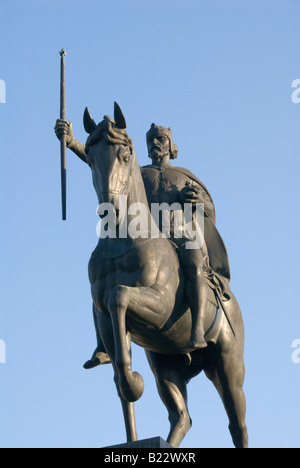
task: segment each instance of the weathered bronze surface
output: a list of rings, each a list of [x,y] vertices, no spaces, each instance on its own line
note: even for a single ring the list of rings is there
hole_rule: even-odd
[[[144,348],[156,381],[159,394],[169,413],[170,432],[166,442],[178,448],[192,424],[187,407],[187,383],[203,370],[219,392],[229,419],[229,427],[235,447],[247,447],[248,439],[245,421],[246,403],[243,389],[244,377],[244,329],[242,315],[237,301],[229,286],[230,272],[227,250],[215,224],[215,208],[212,198],[204,184],[188,170],[172,166],[170,161],[177,157],[178,147],[174,144],[171,129],[152,125],[145,138],[152,164],[140,169],[132,142],[126,131],[126,122],[120,107],[115,103],[114,120],[107,116],[97,125],[86,108],[84,115],[84,127],[89,135],[85,146],[74,138],[71,123],[61,119],[56,121],[55,131],[58,138],[65,138],[67,146],[90,167],[99,204],[108,203],[113,206],[116,217],[116,237],[101,237],[89,261],[89,276],[93,301],[93,311],[98,343],[92,358],[85,363],[86,369],[110,362],[113,366],[117,390],[122,404],[128,443],[137,440],[134,410],[134,402],[142,396],[144,383],[140,374],[132,371],[130,345],[131,341]],[[180,239],[174,236],[175,223],[172,217],[170,238],[154,238],[149,227],[137,238],[129,235],[121,237],[120,218],[120,195],[126,198],[128,214],[133,204],[138,203],[147,207],[147,219],[150,227],[152,218],[151,208],[155,203],[182,206],[204,204],[204,240],[200,248],[186,248],[190,238],[185,234]],[[126,219],[128,228],[133,218],[129,213]]]

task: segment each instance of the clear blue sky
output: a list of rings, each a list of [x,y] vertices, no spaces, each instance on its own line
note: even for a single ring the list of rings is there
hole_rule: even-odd
[[[60,208],[60,152],[53,128],[59,113],[59,49],[66,48],[66,80],[67,118],[72,121],[76,138],[84,142],[86,137],[82,124],[83,109],[88,106],[96,121],[113,112],[114,99],[122,106],[140,165],[148,164],[145,135],[152,122],[172,128],[174,140],[179,148],[177,164],[190,169],[208,186],[216,206],[218,227],[228,248],[232,273],[232,287],[242,307],[246,330],[245,362],[246,372],[247,421],[251,447],[300,447],[300,365],[292,362],[292,341],[300,339],[299,260],[299,204],[300,105],[291,101],[293,79],[300,79],[300,2],[296,0],[99,0],[26,0],[0,0],[0,78],[6,82],[6,104],[0,104],[1,202],[0,339],[6,342],[6,364],[0,364],[0,447],[99,447],[125,442],[125,434],[120,406],[109,366],[86,372],[81,366],[90,356],[95,344],[87,269],[88,259],[96,244],[97,204],[89,170],[73,153],[68,152],[68,219],[62,223]],[[201,375],[189,384],[189,408],[194,424],[181,447],[232,447],[225,411],[213,386]],[[133,366],[145,377],[145,394],[136,404],[139,437],[167,436],[169,428],[166,410],[161,403],[142,350],[133,346]]]

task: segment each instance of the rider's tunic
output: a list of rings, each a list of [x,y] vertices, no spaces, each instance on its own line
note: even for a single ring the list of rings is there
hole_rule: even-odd
[[[224,299],[229,295],[228,286],[230,279],[230,270],[228,257],[225,245],[215,225],[215,211],[213,201],[205,185],[189,171],[182,168],[171,166],[164,168],[151,165],[140,168],[142,175],[150,208],[151,210],[151,204],[158,204],[167,203],[169,206],[175,203],[182,205],[180,197],[180,191],[188,184],[194,184],[200,191],[201,202],[204,203],[204,227],[203,231],[204,237],[203,254],[207,253],[209,261],[206,267],[205,275],[213,287],[221,285],[222,294]],[[183,232],[182,238],[174,237],[174,213],[171,212],[170,221],[170,239],[175,247],[183,247],[190,238]]]

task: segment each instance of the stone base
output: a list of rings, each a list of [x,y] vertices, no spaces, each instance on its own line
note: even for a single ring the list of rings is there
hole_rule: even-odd
[[[130,449],[149,448],[173,448],[173,447],[160,437],[153,437],[155,438],[150,438],[133,442],[126,443],[124,444],[105,447],[106,449],[115,448],[125,449],[130,448]]]

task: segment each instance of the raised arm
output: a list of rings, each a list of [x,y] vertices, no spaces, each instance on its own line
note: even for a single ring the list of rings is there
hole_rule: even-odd
[[[85,145],[80,142],[74,138],[72,126],[71,122],[62,120],[63,119],[58,119],[54,128],[56,136],[60,140],[63,134],[67,135],[66,136],[66,141],[67,147],[73,151],[82,161],[87,162],[85,151]]]

